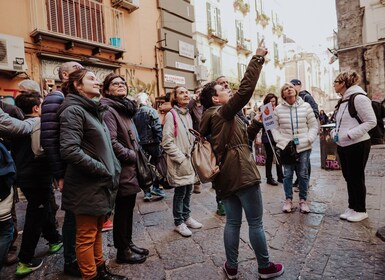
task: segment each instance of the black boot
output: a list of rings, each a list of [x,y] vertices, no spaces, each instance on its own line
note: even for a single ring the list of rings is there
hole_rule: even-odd
[[[99,280],[128,280],[128,278],[127,277],[114,274],[111,273],[106,266],[104,262],[103,264],[97,267],[97,270],[98,274],[96,279]]]
[[[138,247],[131,241],[129,244],[129,248],[134,252],[138,254],[146,256],[149,255],[149,250],[147,249]]]
[[[275,186],[278,186],[278,182],[276,181],[274,180],[276,179],[270,178],[267,179],[267,184]]]
[[[81,272],[79,268],[77,260],[73,261],[75,262],[69,263],[65,263],[64,266],[64,274],[65,274],[76,277],[80,278],[82,277]]]
[[[120,250],[118,249],[117,253],[117,257],[116,259],[117,263],[124,263],[133,264],[142,263],[146,260],[146,256],[138,254],[133,251],[132,252],[130,248],[126,248],[125,250]]]

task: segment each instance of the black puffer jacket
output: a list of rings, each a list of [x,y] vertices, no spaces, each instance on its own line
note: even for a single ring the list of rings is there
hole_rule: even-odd
[[[108,98],[102,98],[100,103],[109,106],[109,110],[106,111],[104,115],[104,120],[110,132],[111,142],[116,156],[120,162],[122,168],[121,172],[118,192],[118,196],[126,196],[135,194],[141,191],[137,177],[137,172],[136,159],[137,159],[135,147],[134,137],[138,143],[136,136],[136,129],[133,121],[130,116],[135,114],[136,103],[134,106],[129,106],[130,102],[128,99],[125,105],[119,101]]]
[[[68,94],[59,110],[60,118],[60,150],[62,159],[66,162],[67,166],[64,179],[64,185],[62,199],[62,207],[71,211],[77,215],[83,215],[100,216],[108,214],[112,211],[118,187],[120,171],[120,165],[113,151],[108,130],[103,121],[102,114],[107,108],[99,103],[79,95],[73,94]]]
[[[206,110],[203,115],[200,129],[201,135],[211,135],[211,143],[218,162],[222,162],[221,168],[220,172],[214,181],[214,187],[218,196],[222,199],[228,197],[242,189],[253,186],[260,182],[260,175],[255,161],[249,148],[249,139],[255,138],[256,132],[262,127],[254,121],[248,131],[246,123],[236,114],[250,101],[263,65],[257,61],[257,57],[254,55],[250,62],[243,78],[238,92],[225,104],[221,106],[214,106]],[[225,151],[225,145],[228,145],[227,154]]]

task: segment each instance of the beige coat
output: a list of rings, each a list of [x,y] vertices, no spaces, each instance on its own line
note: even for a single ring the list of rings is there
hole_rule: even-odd
[[[169,184],[174,187],[189,185],[194,184],[195,180],[195,172],[192,165],[190,156],[194,141],[193,137],[187,129],[192,128],[192,119],[187,109],[182,109],[174,105],[173,110],[175,113],[175,121],[173,115],[170,111],[166,115],[163,130],[162,146],[167,156],[167,179]]]

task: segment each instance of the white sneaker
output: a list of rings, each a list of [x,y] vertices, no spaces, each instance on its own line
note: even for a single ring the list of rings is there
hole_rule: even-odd
[[[352,209],[351,215],[347,217],[347,220],[350,222],[358,222],[363,220],[367,218],[368,218],[368,216],[367,212],[357,212],[353,210]]]
[[[185,223],[187,226],[188,227],[193,229],[197,229],[202,228],[203,225],[202,224],[198,222],[194,219],[190,217],[185,221]]]
[[[307,202],[303,199],[301,199],[299,203],[300,207],[300,211],[301,213],[305,213],[306,214],[310,212],[309,206],[308,206]]]
[[[185,223],[183,223],[181,224],[177,226],[176,225],[175,231],[182,235],[182,236],[186,237],[190,237],[192,234],[192,233],[187,227]]]
[[[286,199],[285,203],[284,201],[284,207],[283,205],[282,211],[286,213],[290,213],[292,210],[293,205],[292,204],[292,200],[290,199]]]
[[[339,216],[341,220],[342,219],[345,220],[351,215],[352,211],[354,212],[354,210],[349,208],[347,208],[344,213]]]

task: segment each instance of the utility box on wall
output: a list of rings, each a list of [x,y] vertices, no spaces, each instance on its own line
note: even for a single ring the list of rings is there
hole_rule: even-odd
[[[23,72],[27,70],[27,67],[25,59],[24,41],[23,38],[4,34],[0,34],[0,70],[11,71]]]

